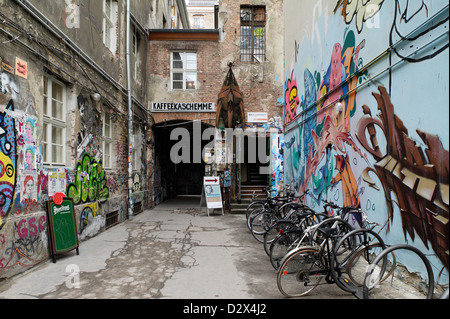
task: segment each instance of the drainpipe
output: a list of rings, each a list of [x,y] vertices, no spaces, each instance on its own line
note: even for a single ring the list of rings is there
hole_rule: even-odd
[[[126,3],[127,8],[126,9],[126,54],[127,76],[127,84],[128,106],[128,140],[129,144],[128,161],[128,219],[131,220],[133,219],[133,184],[132,173],[133,169],[132,164],[132,159],[133,145],[134,141],[132,140],[133,128],[133,114],[132,103],[131,80],[131,72],[130,49],[130,35],[131,21],[130,4],[130,0],[127,0]]]

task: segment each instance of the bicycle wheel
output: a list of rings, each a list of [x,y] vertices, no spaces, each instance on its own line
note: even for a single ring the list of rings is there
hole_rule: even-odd
[[[434,291],[434,277],[430,262],[422,252],[415,247],[405,244],[388,247],[377,256],[366,270],[363,287],[363,299],[393,299],[397,298],[404,299],[432,299]],[[394,269],[390,280],[381,281],[380,278],[384,278],[385,266],[387,262],[391,263],[391,258],[394,251],[398,261],[392,265]],[[417,273],[410,273],[407,268],[399,263],[399,259],[403,257],[407,259],[409,264],[414,265],[415,269],[424,269],[419,276]]]
[[[275,221],[275,218],[273,213],[269,211],[264,210],[255,216],[251,222],[251,232],[253,236],[258,242],[263,243],[263,237],[266,232]]]
[[[345,291],[353,293],[361,293],[361,288],[363,284],[366,269],[371,263],[386,247],[381,237],[376,233],[369,229],[358,229],[352,231],[344,236],[335,246],[333,253],[333,257],[331,260],[331,269],[333,278],[338,286]]]
[[[294,222],[289,220],[277,220],[269,228],[265,233],[263,237],[264,249],[267,255],[269,256],[270,254],[270,247],[271,243],[275,240],[276,237],[285,232],[295,228],[296,226]]]
[[[251,223],[253,219],[257,214],[261,213],[264,209],[265,208],[256,208],[250,212],[247,217],[247,226],[250,231],[251,231]]]
[[[326,265],[326,261],[320,249],[315,247],[303,247],[294,251],[286,258],[278,271],[277,284],[279,291],[285,296],[289,298],[305,296],[315,289],[325,275],[327,267]]]
[[[298,247],[300,244],[305,245],[311,245],[311,232],[310,227],[317,224],[329,216],[324,217],[321,213],[316,214],[313,210],[309,211],[306,211],[301,214],[299,213],[296,219],[296,227],[292,228],[276,237],[270,245],[269,250],[269,256],[272,266],[277,270],[279,267],[281,261],[286,254],[293,249]]]
[[[265,204],[266,204],[266,201],[255,201],[251,203],[250,203],[247,208],[246,213],[247,220],[250,214],[250,213],[256,209],[262,210],[263,209]]]
[[[296,248],[300,245],[304,235],[304,231],[301,229],[294,229],[283,233],[276,237],[270,246],[269,256],[271,264],[275,270],[279,269],[281,263],[286,255],[292,250]],[[305,244],[309,244],[309,241],[305,241]]]

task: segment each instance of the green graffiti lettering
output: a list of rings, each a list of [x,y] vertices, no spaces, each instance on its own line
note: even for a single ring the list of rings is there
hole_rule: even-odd
[[[104,203],[109,197],[109,190],[106,184],[107,184],[106,174],[103,168],[102,161],[98,162],[87,154],[85,154],[80,162],[78,162],[76,169],[75,182],[69,184],[67,190],[67,196],[73,199],[75,204],[97,201]]]

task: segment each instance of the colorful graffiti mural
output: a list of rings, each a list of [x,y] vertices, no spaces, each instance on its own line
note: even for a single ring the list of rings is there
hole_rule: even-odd
[[[379,231],[389,244],[402,243],[412,244],[426,252],[441,282],[448,282],[449,252],[448,242],[449,223],[449,177],[448,94],[443,96],[442,92],[448,92],[448,21],[448,4],[444,1],[371,1],[346,0],[337,2],[334,16],[314,14],[312,34],[295,39],[295,56],[291,61],[291,69],[286,70],[284,114],[285,134],[285,183],[294,186],[299,194],[309,189],[308,205],[321,210],[321,199],[326,198],[346,206],[359,207],[365,210],[369,217],[384,226]],[[314,12],[328,12],[316,6],[325,5],[323,1],[315,4],[302,4],[302,10]],[[423,271],[408,264],[408,256],[402,256],[402,262],[416,272]],[[299,21],[288,24],[295,31]],[[445,70],[437,65],[446,65]]]
[[[427,147],[425,152],[409,137],[407,129],[396,115],[386,88],[380,86],[379,93],[373,93],[380,111],[379,118],[373,118],[370,110],[367,106],[363,106],[365,116],[360,119],[356,133],[358,139],[366,150],[373,156],[376,161],[373,168],[368,166],[363,173],[364,180],[375,189],[379,189],[368,173],[374,172],[381,182],[387,202],[388,214],[391,221],[394,217],[393,210],[394,202],[400,207],[400,213],[404,232],[414,239],[417,234],[427,247],[429,243],[444,265],[448,270],[449,264],[449,199],[448,195],[449,185],[449,151],[444,149],[442,144],[437,136],[429,134],[418,129],[417,132]],[[387,141],[386,149],[383,153],[378,145],[376,132],[372,129],[375,125],[381,128]],[[369,130],[370,142],[367,142],[365,131]],[[392,197],[392,192],[396,197],[396,202]]]
[[[9,214],[13,200],[15,190],[17,161],[16,154],[16,139],[14,118],[8,114],[8,110],[13,112],[14,108],[14,104],[12,100],[10,100],[5,110],[0,110],[0,229],[2,229],[4,225],[4,219]]]

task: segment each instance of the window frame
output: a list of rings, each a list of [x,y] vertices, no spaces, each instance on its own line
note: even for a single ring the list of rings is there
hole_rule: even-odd
[[[205,29],[205,15],[201,14],[194,14],[193,17],[193,23],[192,25],[193,29]]]
[[[198,54],[196,51],[188,50],[175,50],[170,52],[170,91],[198,91]],[[195,69],[191,69],[187,68],[187,54],[195,54],[196,60],[196,64]],[[175,62],[174,55],[175,53],[179,53],[184,57],[182,61],[183,63],[183,68],[174,68],[174,60]],[[174,80],[174,73],[183,73],[182,84],[183,82],[182,88],[174,88],[174,81],[180,82],[182,80]],[[187,88],[187,74],[191,73],[195,73],[195,79],[194,88]]]
[[[103,42],[108,49],[115,55],[117,51],[117,38],[114,42],[114,35],[116,31],[116,27],[118,11],[118,0],[103,0],[102,11],[102,24],[103,38]],[[108,2],[110,5],[110,16],[107,15],[106,8]],[[107,30],[107,24],[110,27]]]
[[[103,154],[102,158],[103,166],[106,169],[112,169],[113,140],[114,124],[108,109],[105,108],[103,113],[102,138],[102,146]],[[109,155],[106,154],[106,146],[109,146]],[[107,132],[107,124],[109,124],[109,132]]]
[[[241,5],[240,10],[240,62],[262,62],[266,61],[266,33],[267,15],[266,6],[258,5]],[[246,10],[250,11],[250,16],[247,20],[244,17],[242,12]],[[263,32],[261,36],[256,35],[256,30],[259,28],[263,28]],[[261,41],[257,46],[255,42],[258,38]],[[262,15],[264,16],[259,19],[254,17]],[[250,31],[244,34],[244,30]]]
[[[61,167],[66,166],[66,139],[67,123],[65,118],[66,112],[67,93],[65,84],[51,76],[45,75],[43,77],[44,84],[46,80],[47,82],[47,91],[45,91],[46,87],[44,85],[43,102],[43,135],[42,142],[43,154],[42,159],[44,166],[51,167]],[[54,83],[62,87],[62,101],[58,101],[61,105],[61,113],[62,119],[55,118],[52,113],[53,91],[53,83]],[[57,144],[53,142],[53,128],[62,130],[61,133],[61,140],[62,144]],[[54,157],[53,146],[61,147],[61,162],[56,162]]]

